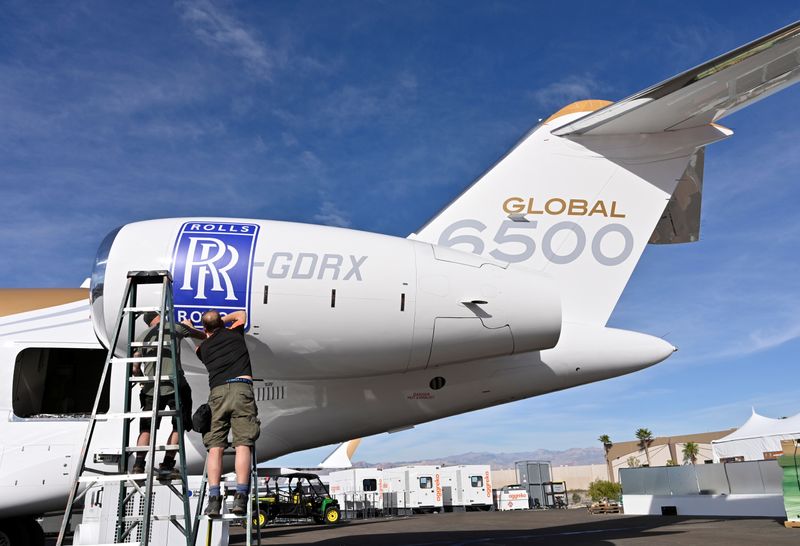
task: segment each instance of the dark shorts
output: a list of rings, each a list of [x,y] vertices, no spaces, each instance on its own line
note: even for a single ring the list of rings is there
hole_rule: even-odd
[[[213,388],[210,393],[208,403],[211,410],[211,430],[202,436],[206,448],[219,447],[228,447],[228,433],[232,431],[232,446],[253,446],[260,435],[260,421],[258,420],[253,388],[251,384],[240,382],[223,384]]]
[[[179,389],[180,400],[183,419],[183,425],[184,431],[192,431],[192,402],[191,389],[187,382],[182,382]],[[174,394],[171,393],[166,395],[162,394],[159,397],[159,410],[162,411],[168,407],[173,410],[175,409],[175,401]],[[142,411],[152,411],[154,398],[140,391],[140,400]],[[140,418],[140,432],[150,432],[151,418]],[[172,417],[172,422],[173,430],[177,431],[177,421],[176,417]],[[161,421],[161,417],[159,417],[155,428],[158,429]]]

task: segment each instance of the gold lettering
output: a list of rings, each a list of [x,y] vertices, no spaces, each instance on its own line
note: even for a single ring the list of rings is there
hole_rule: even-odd
[[[626,214],[618,211],[618,201],[595,200],[593,204],[589,201],[584,199],[576,199],[550,198],[544,204],[543,208],[536,208],[536,197],[525,197],[513,196],[506,199],[502,205],[502,210],[507,214],[561,215],[566,214],[572,216],[586,216],[601,215],[607,218],[626,218]]]
[[[592,208],[588,215],[591,216],[595,214],[601,214],[605,217],[609,217],[606,209],[605,204],[602,200],[598,200]]]
[[[519,197],[510,197],[504,201],[503,206],[503,211],[509,214],[515,213],[519,213],[523,211],[525,207],[523,198]]]
[[[528,199],[528,204],[527,213],[530,214],[543,214],[543,211],[534,209],[534,198],[532,197]]]
[[[565,210],[567,206],[566,202],[562,199],[558,198],[554,198],[549,200],[545,203],[545,210],[548,214],[553,215],[557,215],[562,214]],[[556,210],[552,210],[554,209],[550,206],[554,203],[560,204],[561,209]]]
[[[581,199],[571,199],[569,202],[569,210],[568,215],[579,216],[583,216],[587,214],[588,210],[588,201]]]

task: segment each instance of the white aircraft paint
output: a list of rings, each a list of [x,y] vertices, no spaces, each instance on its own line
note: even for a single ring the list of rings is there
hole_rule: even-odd
[[[87,419],[37,414],[32,396],[44,391],[46,349],[102,349],[118,309],[127,270],[171,269],[180,313],[195,319],[204,308],[249,310],[247,343],[252,356],[262,433],[257,446],[260,459],[382,432],[630,373],[664,360],[675,350],[668,342],[643,334],[604,326],[680,179],[698,149],[733,133],[711,122],[800,78],[800,24],[795,24],[761,40],[627,99],[616,108],[577,102],[538,126],[460,197],[408,239],[335,228],[259,220],[190,218],[136,222],[111,233],[100,248],[91,283],[91,308],[83,301],[0,316],[0,519],[63,508]],[[207,396],[206,372],[185,340],[182,359],[197,405]],[[119,453],[119,424],[100,423],[92,453]],[[187,455],[191,473],[200,471],[205,453],[198,434],[189,434]],[[122,409],[123,370],[113,370],[109,395],[110,411]],[[681,90],[713,76],[713,85],[728,94],[692,94]],[[75,400],[48,400],[49,406],[77,407]],[[165,420],[159,434],[166,436],[169,423]],[[654,107],[652,119],[641,114]]]

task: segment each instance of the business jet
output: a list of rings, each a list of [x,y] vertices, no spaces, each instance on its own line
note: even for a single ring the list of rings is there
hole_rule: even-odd
[[[665,360],[676,348],[659,337],[605,326],[646,245],[698,241],[705,147],[734,134],[717,121],[796,82],[800,76],[800,21],[620,101],[583,100],[564,107],[531,130],[508,153],[420,229],[405,238],[333,227],[264,220],[207,217],[161,219],[127,224],[111,232],[100,244],[88,288],[60,290],[4,290],[0,302],[0,439],[0,536],[7,544],[36,543],[41,534],[32,516],[64,507],[129,270],[171,270],[177,319],[197,322],[203,310],[247,311],[246,339],[253,363],[261,428],[257,449],[259,460],[360,437],[409,428],[417,424],[631,373]],[[99,424],[89,460],[113,465],[120,452],[119,424]],[[185,345],[182,361],[197,403],[208,395],[205,369]],[[121,410],[124,370],[115,369],[103,392],[101,409]],[[188,434],[189,471],[201,472],[205,454],[199,434]],[[141,296],[155,303],[156,293],[141,292]]]

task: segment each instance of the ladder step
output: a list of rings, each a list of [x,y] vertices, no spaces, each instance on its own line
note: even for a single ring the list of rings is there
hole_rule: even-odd
[[[247,520],[247,515],[238,516],[240,515],[230,514],[226,513],[218,517],[210,517],[204,514],[199,516],[198,520],[205,520],[205,521],[209,520],[213,521],[218,520]]]
[[[155,452],[172,451],[179,451],[179,445],[160,445],[155,448]],[[132,446],[125,448],[126,452],[148,452],[150,447],[146,446]]]
[[[138,363],[157,362],[159,357],[112,357],[111,362],[115,364],[130,363]]]
[[[122,310],[125,312],[132,313],[157,312],[161,314],[162,310],[159,306],[137,306],[135,307],[126,307]]]
[[[145,473],[127,474],[103,475],[88,475],[79,477],[78,481],[81,483],[109,483],[132,480],[134,481],[145,480],[149,476]]]
[[[129,346],[135,348],[154,347],[158,347],[158,341],[132,341]],[[171,343],[167,339],[161,344],[165,347],[170,347]],[[167,337],[169,336],[164,336]]]
[[[110,543],[96,544],[86,545],[89,546],[140,546],[141,542],[126,542],[124,543]]]
[[[79,483],[110,483],[128,481],[143,481],[147,479],[148,474],[144,473],[139,473],[135,474],[129,473],[127,474],[101,475],[84,475],[79,478]],[[183,480],[158,480],[154,473],[153,485],[181,484]]]
[[[148,418],[152,417],[152,411],[141,411],[139,412],[115,413],[97,414],[94,419],[101,421],[105,421],[117,419],[129,419]],[[157,416],[176,416],[177,412],[173,410],[165,410],[157,412]]]
[[[184,517],[181,515],[152,515],[150,519],[157,521],[184,521]],[[122,520],[126,522],[137,522],[143,520],[143,516],[123,516]]]
[[[156,382],[156,376],[133,376],[128,379],[132,383],[139,383]],[[163,375],[160,377],[160,381],[172,381],[172,376],[167,375]]]

